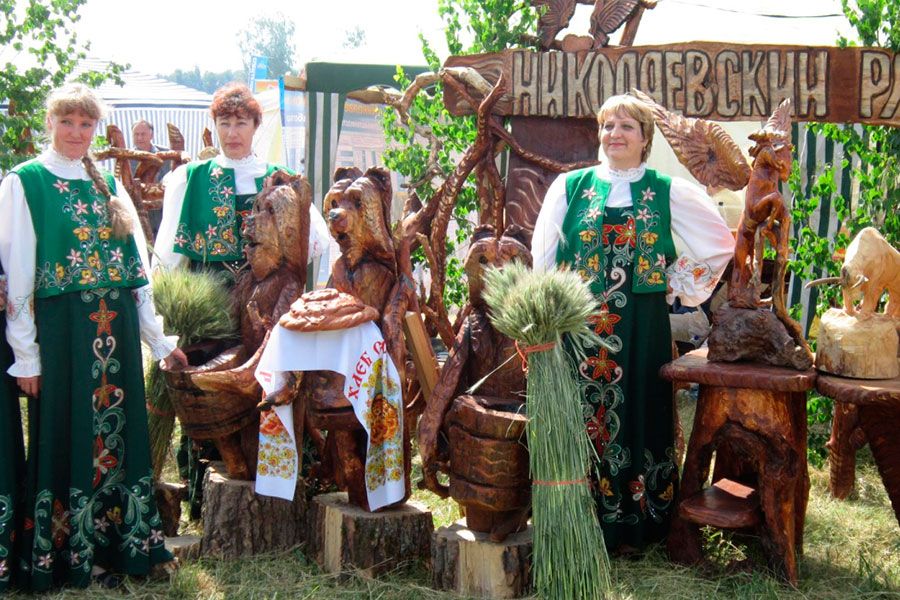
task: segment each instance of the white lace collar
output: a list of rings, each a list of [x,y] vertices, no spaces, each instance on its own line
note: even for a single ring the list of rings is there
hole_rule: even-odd
[[[213,160],[220,166],[226,168],[235,168],[242,169],[257,166],[265,163],[254,154],[252,153],[245,157],[240,159],[232,159],[222,154],[217,155]]]
[[[66,169],[83,168],[82,159],[71,159],[55,150],[52,146],[48,146],[41,154],[39,157],[40,162],[48,166],[53,166]]]
[[[601,176],[606,177],[613,182],[619,182],[628,183],[640,180],[645,174],[647,167],[646,163],[642,163],[637,167],[623,170],[615,169],[605,163],[599,166]]]

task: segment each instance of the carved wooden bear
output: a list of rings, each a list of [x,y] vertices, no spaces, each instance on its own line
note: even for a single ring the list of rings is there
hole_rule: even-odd
[[[178,390],[174,399],[176,410],[187,433],[196,439],[214,439],[231,478],[252,479],[255,472],[258,425],[257,405],[261,397],[261,389],[254,376],[267,336],[280,317],[303,292],[306,283],[309,230],[310,185],[304,177],[278,173],[254,201],[251,214],[245,222],[246,253],[250,267],[239,275],[234,290],[234,299],[240,323],[241,343],[220,353],[203,365],[167,373],[167,382]]]
[[[423,464],[424,486],[443,497],[450,495],[466,508],[467,526],[472,530],[490,532],[493,540],[498,541],[525,526],[530,507],[530,483],[524,433],[526,418],[524,411],[524,395],[526,384],[521,361],[515,358],[515,342],[494,329],[489,320],[487,307],[482,297],[484,268],[501,266],[515,260],[531,265],[531,256],[521,228],[513,224],[499,239],[490,224],[476,229],[465,265],[468,280],[470,311],[460,329],[419,425],[418,438]],[[438,470],[450,473],[450,488],[440,484],[437,479]],[[479,382],[476,395],[466,395],[469,388]]]
[[[377,310],[380,316],[377,321],[388,350],[403,382],[406,352],[402,335],[402,320],[409,303],[412,284],[398,274],[397,261],[389,227],[392,192],[389,172],[380,168],[370,168],[364,173],[355,168],[341,168],[335,172],[333,185],[324,198],[323,212],[331,234],[340,246],[342,254],[334,264],[330,287],[351,295]],[[303,372],[299,401],[295,403],[295,423],[301,419],[296,411],[307,411],[303,418],[312,428],[328,430],[322,472],[327,475],[329,471],[339,487],[346,489],[351,503],[368,509],[365,479],[366,433],[358,422],[349,402],[343,395],[343,376],[329,371]],[[409,494],[410,451],[409,446],[409,424],[404,424],[404,469],[407,488],[404,500]]]

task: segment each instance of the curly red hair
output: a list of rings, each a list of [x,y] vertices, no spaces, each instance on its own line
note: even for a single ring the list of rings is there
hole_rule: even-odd
[[[252,118],[256,127],[261,123],[262,111],[260,104],[253,96],[250,90],[245,84],[235,82],[224,85],[214,93],[210,111],[212,117],[214,121],[219,117],[235,117]]]

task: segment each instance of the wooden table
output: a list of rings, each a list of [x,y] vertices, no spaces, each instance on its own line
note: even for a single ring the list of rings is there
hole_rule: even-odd
[[[815,384],[816,374],[814,370],[802,371],[753,363],[715,363],[707,361],[705,348],[689,353],[662,367],[660,373],[665,379],[700,383],[700,391],[693,429],[687,449],[679,498],[679,509],[674,517],[668,543],[670,557],[677,562],[692,564],[703,560],[699,528],[703,525],[738,529],[756,527],[771,566],[794,586],[798,580],[797,557],[802,551],[803,529],[809,489],[806,454],[807,444],[806,394]],[[715,485],[704,489],[714,451],[716,456],[713,478]]]
[[[888,380],[868,380],[847,378],[822,373],[817,377],[816,388],[818,392],[834,400],[834,414],[831,438],[828,443],[831,468],[830,488],[833,495],[840,499],[846,498],[852,490],[855,477],[855,452],[868,441],[896,516],[900,523],[900,377]]]

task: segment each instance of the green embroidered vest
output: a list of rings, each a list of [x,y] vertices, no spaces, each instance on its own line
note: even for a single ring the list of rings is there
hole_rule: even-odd
[[[115,239],[112,235],[106,199],[98,192],[91,181],[62,179],[56,176],[36,160],[30,160],[14,168],[23,186],[37,240],[36,257],[35,296],[44,298],[81,290],[116,287],[140,287],[148,283],[134,237],[129,234],[125,240]],[[116,189],[112,176],[105,174],[110,190]]]
[[[670,193],[671,179],[647,168],[644,177],[630,184],[633,203],[634,219],[618,233],[615,241],[607,239],[606,243],[629,243],[635,247],[632,286],[633,293],[646,293],[665,292],[667,287],[665,268],[676,256],[674,242],[671,235]],[[612,184],[595,176],[595,167],[572,171],[565,180],[568,206],[562,226],[562,234],[556,257],[557,264],[573,269],[591,282],[592,290],[596,293],[604,291],[605,271],[603,246],[604,240],[603,216]]]
[[[185,255],[194,261],[207,262],[241,261],[245,259],[243,252],[244,241],[241,234],[244,218],[249,214],[255,194],[236,196],[234,169],[219,166],[212,159],[187,165],[187,184],[173,251]],[[262,189],[264,180],[278,170],[290,171],[283,167],[269,165],[265,174],[255,180],[257,193]]]

